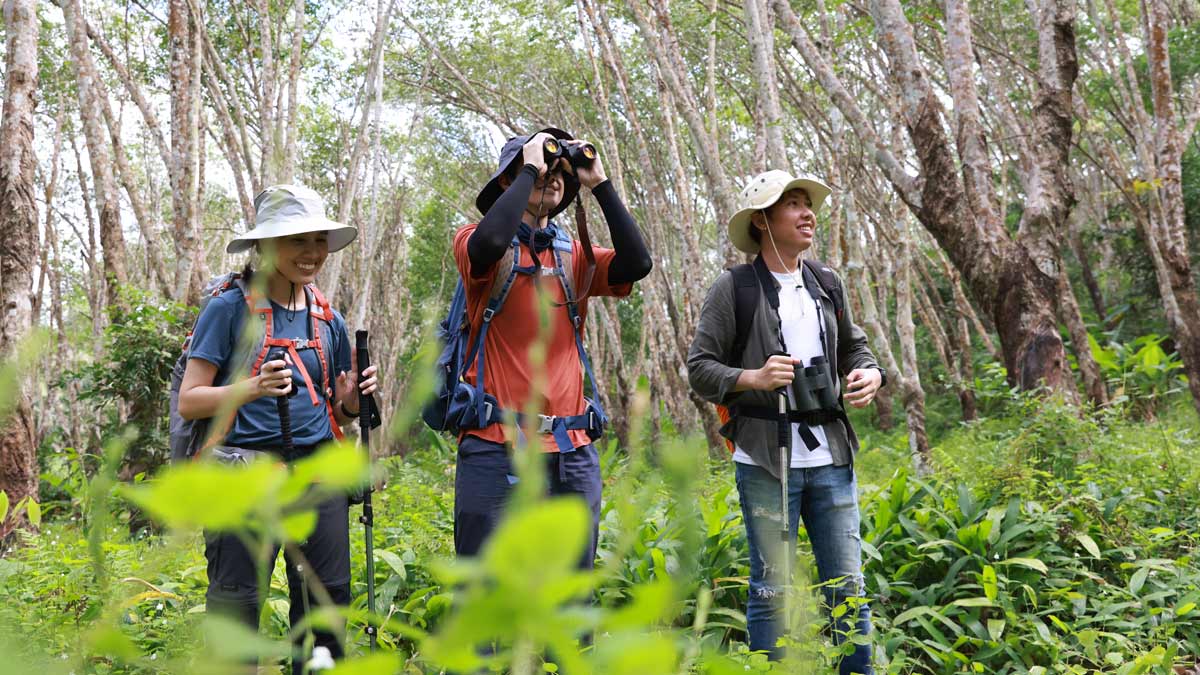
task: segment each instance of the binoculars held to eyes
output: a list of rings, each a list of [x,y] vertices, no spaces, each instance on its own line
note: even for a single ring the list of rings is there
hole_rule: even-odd
[[[544,143],[544,156],[547,166],[552,166],[555,160],[564,157],[574,170],[591,166],[598,155],[596,149],[592,144],[587,143],[579,144],[568,144],[554,138],[547,138]]]

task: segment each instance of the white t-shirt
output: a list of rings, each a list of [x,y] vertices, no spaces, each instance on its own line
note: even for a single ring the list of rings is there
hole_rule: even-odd
[[[815,302],[807,289],[796,284],[800,277],[799,269],[796,275],[772,273],[781,286],[779,290],[779,312],[785,346],[792,357],[801,359],[804,365],[809,365],[813,357],[824,355],[820,337],[819,313]],[[792,449],[790,467],[795,468],[809,468],[830,465],[833,461],[824,426],[818,426],[809,428],[820,444],[816,449],[810,451],[800,436],[798,424],[792,424]],[[757,465],[740,447],[735,446],[734,461],[746,464]],[[795,406],[794,397],[789,387],[788,393],[790,405]]]

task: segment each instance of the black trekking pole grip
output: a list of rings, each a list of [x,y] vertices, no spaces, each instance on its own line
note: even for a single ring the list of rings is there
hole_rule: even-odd
[[[282,443],[282,448],[285,460],[291,460],[295,452],[290,413],[290,398],[295,392],[295,383],[294,378],[290,384],[291,390],[287,393],[276,397],[276,407],[279,420]],[[278,349],[267,355],[267,361],[286,360],[286,352]]]
[[[364,330],[356,330],[357,379],[359,385],[366,379],[365,372],[370,368],[370,358],[368,344],[368,332]],[[358,392],[359,404],[359,420],[361,437],[364,445],[369,448],[369,433],[371,417],[370,395],[365,394],[360,387]]]
[[[364,490],[363,511],[360,519],[365,529],[365,551],[369,618],[365,629],[369,637],[371,652],[377,649],[377,629],[374,624],[376,608],[375,599],[375,578],[373,554],[373,513],[372,496],[373,488],[372,479],[368,477],[368,482]],[[359,398],[359,419],[360,437],[364,452],[367,452],[368,466],[370,462],[369,433],[371,423],[371,397],[363,393],[360,386],[358,394]],[[355,336],[356,366],[358,370],[357,384],[361,384],[365,379],[365,373],[370,366],[368,343],[368,331],[358,329]]]

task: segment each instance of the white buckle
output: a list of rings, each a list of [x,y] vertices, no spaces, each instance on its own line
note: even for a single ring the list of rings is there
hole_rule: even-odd
[[[539,415],[539,422],[538,433],[547,434],[552,433],[554,423],[558,418],[555,416]]]

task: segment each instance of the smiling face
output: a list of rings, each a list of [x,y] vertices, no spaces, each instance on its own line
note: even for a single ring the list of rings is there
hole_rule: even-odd
[[[275,274],[294,284],[301,285],[314,282],[329,253],[328,233],[324,231],[316,231],[263,240],[264,251],[275,256]]]
[[[810,199],[806,191],[801,188],[795,188],[783,194],[778,201],[762,213],[754,214],[753,225],[761,230],[770,229],[770,235],[781,254],[794,257],[811,247],[814,239],[816,222]],[[764,231],[761,237],[763,248],[768,249],[771,243]]]

